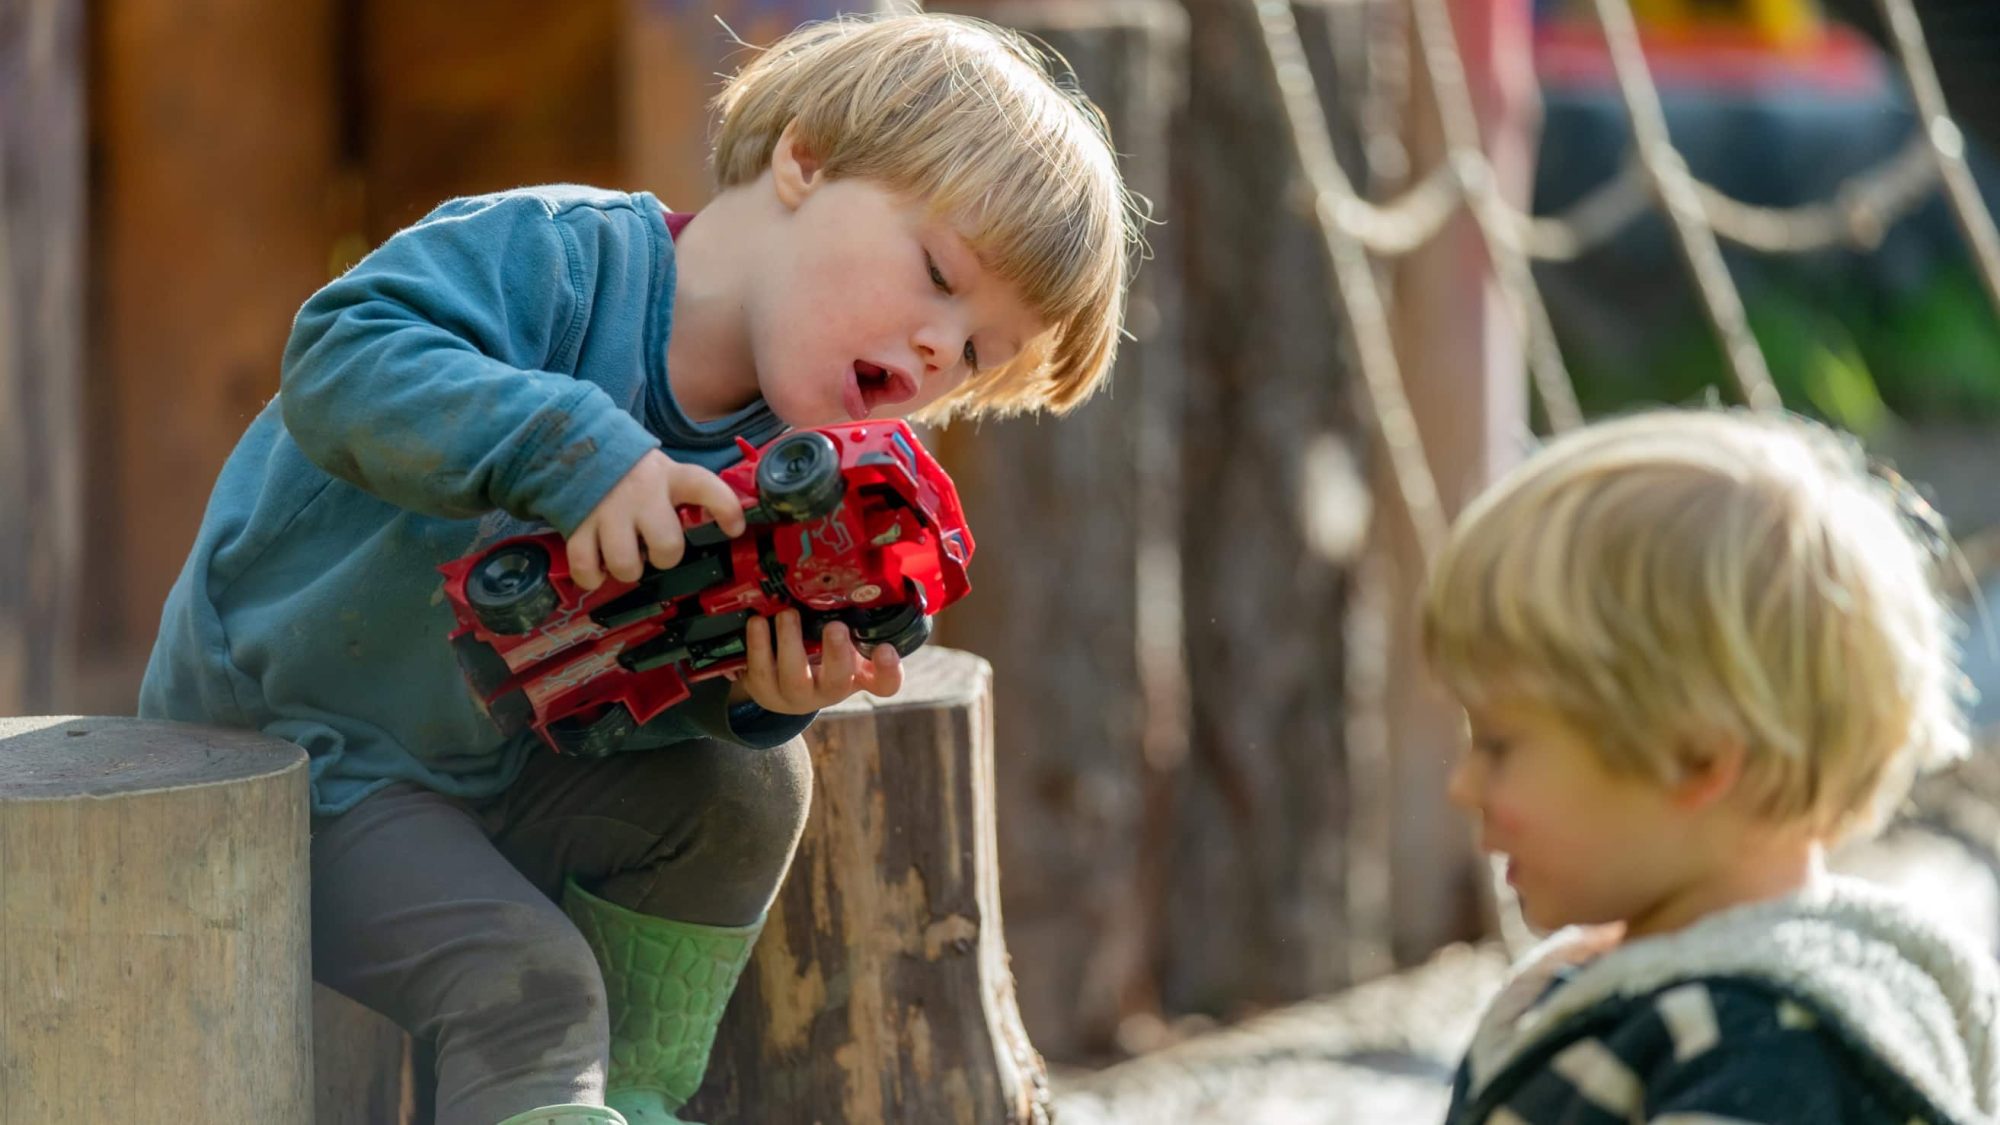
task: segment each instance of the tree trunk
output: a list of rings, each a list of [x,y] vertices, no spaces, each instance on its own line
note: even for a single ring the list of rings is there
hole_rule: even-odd
[[[1346,695],[1356,563],[1371,512],[1365,477],[1369,436],[1319,234],[1301,200],[1301,179],[1252,5],[1234,0],[1191,0],[1190,109],[1174,145],[1180,194],[1173,214],[1185,231],[1190,350],[1182,516],[1193,728],[1190,762],[1174,822],[1174,889],[1164,930],[1172,939],[1162,972],[1167,1008],[1225,1016],[1330,990],[1381,964],[1380,887],[1376,849],[1357,840],[1355,826],[1385,795],[1351,755]],[[1339,154],[1351,170],[1361,164],[1353,129],[1366,40],[1362,5],[1314,0],[1293,5]]]
[[[937,441],[981,543],[972,597],[941,620],[940,635],[995,662],[1003,889],[1027,1024],[1037,1044],[1055,1058],[1074,1058],[1104,1050],[1125,1018],[1155,1011],[1171,786],[1186,756],[1187,725],[1178,546],[1182,344],[1173,226],[1145,229],[1154,254],[1136,274],[1125,341],[1109,389],[1061,421],[1026,419],[950,428]],[[1168,127],[1180,97],[1186,20],[1177,5],[1159,0],[1003,0],[950,6],[1029,33],[1059,51],[1075,69],[1080,87],[1106,112],[1129,186],[1151,199],[1156,216],[1167,206]]]
[[[82,535],[81,512],[80,407],[84,231],[83,4],[78,0],[27,0],[0,8],[0,524],[9,530],[0,552],[0,715],[44,711],[66,704]]]
[[[813,806],[796,859],[723,1023],[704,1086],[688,1110],[696,1120],[767,1125],[830,1125],[896,1122],[998,1125],[1048,1121],[1044,1068],[1018,1023],[1001,925],[994,834],[991,675],[986,662],[968,654],[930,647],[909,660],[905,690],[889,701],[861,697],[823,713],[808,733],[816,772]]]
[[[309,970],[306,758],[297,747],[258,735],[128,719],[0,718],[0,950],[0,1121],[305,1122],[312,1113]]]

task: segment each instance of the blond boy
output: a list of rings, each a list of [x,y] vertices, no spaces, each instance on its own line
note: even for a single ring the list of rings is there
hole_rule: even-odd
[[[1961,754],[1966,744],[1950,640],[1919,504],[1869,471],[1853,444],[1799,418],[1723,411],[1660,411],[1597,425],[1554,441],[1471,506],[1454,529],[1429,586],[1424,623],[1427,654],[1472,718],[1472,747],[1451,776],[1450,798],[1476,817],[1483,849],[1501,856],[1527,921],[1556,934],[1527,958],[1486,1014],[1456,1081],[1448,1125],[1550,1125],[1555,1122],[1980,1123],[2000,1108],[2000,1067],[1994,1055],[1995,978],[1990,959],[1883,894],[1826,874],[1824,848],[1875,826],[1917,768]]]
[[[1134,219],[1100,115],[1020,39],[973,20],[911,15],[808,26],[756,57],[720,95],[716,198],[696,215],[669,212],[650,195],[556,185],[446,202],[305,303],[285,355],[281,395],[254,422],[223,470],[192,554],[168,601],[142,693],[142,714],[255,728],[299,742],[311,754],[315,976],[436,1043],[440,1125],[669,1122],[700,1082],[715,1029],[800,835],[810,785],[800,734],[815,711],[858,690],[892,695],[902,674],[889,645],[864,656],[841,625],[828,625],[820,664],[807,662],[796,613],[750,626],[746,674],[703,687],[609,758],[563,759],[501,734],[460,683],[435,569],[510,518],[546,522],[567,536],[571,568],[588,586],[682,556],[677,504],[707,506],[731,535],[743,519],[715,472],[782,428],[912,414],[932,418],[1073,406],[1100,386],[1116,347]]]

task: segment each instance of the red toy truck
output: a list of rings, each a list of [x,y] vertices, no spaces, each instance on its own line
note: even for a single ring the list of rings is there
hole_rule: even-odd
[[[975,547],[952,482],[902,421],[848,423],[787,433],[759,450],[742,441],[745,458],[720,474],[742,500],[748,527],[730,540],[698,506],[679,509],[687,544],[683,560],[667,570],[648,568],[635,583],[611,578],[588,593],[570,579],[563,539],[553,531],[517,536],[484,547],[441,568],[457,624],[451,637],[473,686],[503,730],[533,729],[559,753],[593,758],[614,752],[636,728],[688,697],[691,684],[743,668],[744,627],[752,615],[769,616],[789,607],[801,611],[809,658],[818,659],[820,629],[831,620],[845,621],[859,645],[890,644],[907,656],[930,636],[930,616],[968,592],[966,568]]]

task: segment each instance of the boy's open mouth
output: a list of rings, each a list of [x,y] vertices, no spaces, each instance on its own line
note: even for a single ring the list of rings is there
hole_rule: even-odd
[[[903,372],[878,365],[866,360],[858,360],[853,364],[851,376],[843,389],[843,405],[852,419],[859,420],[869,416],[876,408],[908,401],[916,397],[917,389],[914,379]]]

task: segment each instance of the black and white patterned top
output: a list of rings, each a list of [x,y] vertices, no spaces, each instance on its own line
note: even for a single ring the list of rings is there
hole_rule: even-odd
[[[1839,1034],[1838,1026],[1802,1003],[1756,981],[1718,978],[1676,984],[1644,998],[1606,1002],[1548,1037],[1484,1087],[1479,1098],[1469,1098],[1470,1066],[1461,1066],[1455,1083],[1450,1125],[1621,1125],[1643,1122],[1653,1125],[1916,1125],[1949,1122],[1909,1081]]]
[[[1559,935],[1529,957],[1490,1008],[1456,1078],[1446,1125],[1986,1125],[2000,1106],[2000,1068],[1995,1059],[1996,978],[1991,955],[1940,929],[1879,890],[1837,879],[1805,895],[1725,912],[1679,933],[1618,945],[1578,930]]]

